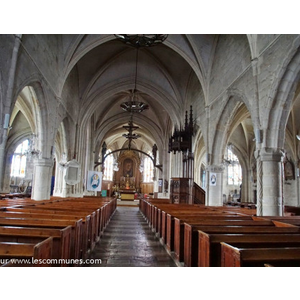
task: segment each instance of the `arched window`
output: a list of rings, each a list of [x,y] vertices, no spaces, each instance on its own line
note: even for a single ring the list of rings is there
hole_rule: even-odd
[[[113,181],[113,167],[114,159],[113,155],[108,155],[105,160],[104,163],[104,173],[103,180]],[[106,155],[112,152],[110,151],[112,150],[108,149],[105,155]]]
[[[18,145],[12,157],[11,171],[10,176],[13,177],[25,177],[26,165],[26,153],[29,147],[29,142],[30,141],[26,140],[24,141]]]
[[[148,157],[147,156],[144,160],[144,169],[143,178],[143,182],[153,182],[153,164],[152,160]],[[151,155],[152,153],[150,152],[147,154]]]
[[[227,161],[229,162],[228,169],[228,185],[238,185],[242,184],[242,169],[238,159],[236,155],[232,152],[230,148],[227,148]]]

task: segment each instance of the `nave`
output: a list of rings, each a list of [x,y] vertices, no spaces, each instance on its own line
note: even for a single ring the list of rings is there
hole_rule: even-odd
[[[96,267],[176,267],[175,263],[169,255],[151,230],[147,222],[140,212],[138,207],[130,206],[117,206],[117,208],[103,235],[90,255],[90,259],[101,259],[101,264],[90,264],[87,266]]]

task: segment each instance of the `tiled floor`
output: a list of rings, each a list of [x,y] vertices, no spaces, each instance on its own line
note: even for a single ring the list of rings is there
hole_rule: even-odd
[[[101,263],[97,264],[91,264],[88,266],[99,267],[177,267],[173,260],[166,251],[149,227],[147,223],[137,207],[132,207],[118,206],[116,211],[99,242],[90,255],[90,258],[101,259]]]

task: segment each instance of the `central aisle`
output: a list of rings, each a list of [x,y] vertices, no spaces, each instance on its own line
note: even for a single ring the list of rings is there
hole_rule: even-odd
[[[173,260],[166,251],[149,227],[146,221],[139,211],[139,207],[133,207],[117,206],[116,211],[99,242],[91,253],[90,258],[94,258],[101,259],[101,264],[92,264],[89,266],[100,267],[177,267]]]

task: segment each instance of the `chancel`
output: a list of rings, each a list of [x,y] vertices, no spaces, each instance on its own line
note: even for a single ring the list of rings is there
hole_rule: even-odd
[[[300,34],[24,34],[1,34],[0,39],[0,131],[0,239],[0,258],[8,256],[5,243],[21,244],[20,235],[26,236],[21,256],[28,257],[79,259],[102,256],[102,266],[163,266],[300,266],[299,248],[300,182],[299,176],[300,160]],[[101,238],[111,245],[110,236],[105,236],[105,230],[114,231],[123,250],[113,252],[109,246],[101,248]],[[145,245],[145,236],[157,242],[151,252]],[[74,262],[67,261],[59,266],[76,266]],[[142,251],[134,256],[131,252],[133,247]],[[119,260],[114,257],[120,253],[124,254]],[[136,234],[143,231],[143,240]],[[43,237],[37,235],[42,227]]]

